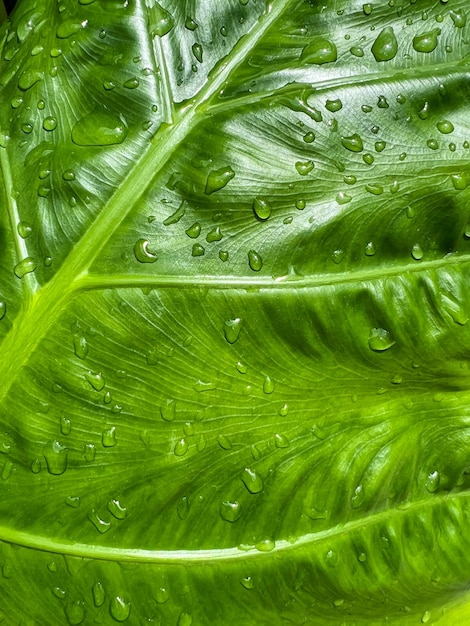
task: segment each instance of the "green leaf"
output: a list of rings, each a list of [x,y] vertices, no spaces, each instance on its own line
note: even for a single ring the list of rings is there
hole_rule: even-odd
[[[84,0],[65,2],[22,0],[0,31],[0,341],[0,562],[1,618],[8,624],[271,624],[457,624],[469,622],[470,415],[468,410],[470,333],[469,108],[468,68],[470,24],[466,0],[372,3],[359,1],[265,0]]]

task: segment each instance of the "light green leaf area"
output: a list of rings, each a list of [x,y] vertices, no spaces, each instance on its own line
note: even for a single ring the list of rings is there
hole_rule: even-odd
[[[9,625],[83,624],[240,625],[464,624],[470,621],[467,594],[470,577],[470,415],[469,411],[470,299],[470,171],[469,86],[470,22],[466,0],[364,2],[357,0],[160,0],[82,0],[66,2],[22,0],[0,31],[0,340],[0,620]]]

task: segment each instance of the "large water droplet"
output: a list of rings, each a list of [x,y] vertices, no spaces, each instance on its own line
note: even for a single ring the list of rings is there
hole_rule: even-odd
[[[87,20],[79,21],[75,19],[72,18],[64,20],[58,27],[56,32],[56,36],[60,39],[65,39],[70,37],[78,33],[82,29],[86,27],[88,22]]]
[[[241,512],[241,508],[240,504],[236,501],[225,501],[221,503],[219,508],[219,512],[222,519],[231,523],[236,522],[240,518]]]
[[[44,455],[49,473],[53,475],[60,475],[64,473],[67,467],[68,449],[55,440],[47,443],[43,448],[43,455]]]
[[[244,468],[243,472],[241,477],[244,484],[248,491],[253,494],[257,494],[263,490],[263,480],[260,474],[253,470],[249,468]]]
[[[259,271],[261,270],[263,266],[263,262],[262,258],[259,253],[254,250],[250,250],[248,254],[249,265],[252,270],[255,271]]]
[[[36,261],[31,257],[27,257],[21,261],[15,266],[14,271],[15,275],[20,279],[29,273],[34,272],[37,267]]]
[[[389,61],[395,57],[398,51],[398,43],[394,31],[392,27],[385,27],[380,33],[372,46],[371,50],[377,62],[382,62]]]
[[[394,340],[393,340],[389,331],[385,329],[381,328],[372,328],[368,341],[370,349],[377,352],[381,352],[387,350],[396,344]]]
[[[136,259],[141,263],[152,263],[156,262],[158,258],[157,255],[150,251],[149,247],[150,245],[149,241],[145,239],[139,239],[134,245],[134,254]]]
[[[337,49],[335,44],[331,41],[325,38],[319,37],[307,45],[303,50],[301,56],[301,60],[307,63],[320,65],[333,62],[337,60]]]
[[[205,189],[205,194],[209,195],[224,188],[229,182],[231,180],[234,178],[235,174],[234,170],[230,166],[226,166],[210,172],[207,177]]]
[[[344,147],[349,150],[353,152],[361,152],[363,149],[363,142],[360,136],[356,133],[352,134],[354,135],[349,136],[345,136],[341,138],[341,142]]]
[[[83,622],[85,618],[85,610],[82,601],[78,601],[73,603],[67,604],[64,609],[67,620],[70,626],[77,626]]]
[[[425,53],[429,53],[433,51],[437,46],[438,42],[438,37],[441,33],[441,29],[437,28],[427,32],[418,35],[413,38],[413,48],[418,52]]]
[[[437,122],[436,126],[439,131],[443,134],[449,134],[453,132],[454,130],[454,125],[448,120],[441,120]]]
[[[148,14],[147,17],[149,25],[149,31],[152,37],[158,36],[162,37],[170,32],[174,25],[174,20],[171,14],[167,11],[156,1],[154,4],[147,9]]]
[[[129,618],[131,609],[131,602],[121,596],[117,596],[111,599],[109,610],[111,616],[115,621],[122,622],[126,621]]]
[[[466,24],[467,20],[467,17],[465,13],[461,11],[456,11],[450,10],[449,14],[453,22],[455,27],[459,28],[463,28]]]
[[[123,142],[128,133],[127,125],[123,119],[103,111],[95,111],[80,119],[75,125],[72,131],[72,141],[79,146],[105,146],[119,144]]]
[[[89,370],[85,375],[86,379],[93,389],[97,391],[101,391],[105,385],[105,381],[103,375],[100,373],[95,373]]]
[[[92,590],[94,603],[96,607],[99,607],[103,605],[105,601],[105,591],[103,586],[101,582],[97,582],[93,585]]]
[[[264,198],[260,197],[256,197],[253,202],[253,209],[255,216],[259,219],[264,221],[270,217],[271,213],[271,206],[268,200]]]
[[[242,318],[234,318],[236,319],[231,319],[224,322],[224,332],[225,338],[228,343],[233,344],[238,340],[242,325]]]
[[[432,493],[436,492],[439,486],[440,482],[440,476],[438,471],[433,471],[433,472],[429,474],[426,481],[425,486],[428,492]]]

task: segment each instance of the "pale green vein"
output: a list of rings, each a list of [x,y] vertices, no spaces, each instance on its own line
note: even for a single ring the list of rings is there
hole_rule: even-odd
[[[2,172],[11,231],[15,247],[17,262],[18,263],[29,257],[27,246],[25,240],[21,238],[18,232],[18,225],[20,221],[20,217],[16,200],[10,164],[7,153],[7,149],[0,147],[0,165]],[[39,287],[34,273],[28,273],[23,277],[22,282],[25,299],[29,300]]]
[[[174,104],[170,84],[169,74],[165,56],[163,51],[162,38],[158,36],[154,38],[154,50],[156,62],[159,72],[159,83],[161,87],[162,109],[162,114],[163,122],[169,124],[173,123],[174,109]]]
[[[454,494],[444,493],[411,503],[404,503],[397,507],[370,514],[363,518],[358,518],[315,533],[310,533],[295,539],[277,541],[273,549],[268,552],[260,551],[254,546],[249,546],[215,549],[193,550],[155,550],[86,544],[70,541],[58,541],[45,536],[21,531],[0,525],[0,541],[28,548],[57,554],[119,562],[181,564],[197,563],[201,564],[219,561],[234,561],[271,558],[277,554],[290,554],[308,549],[336,538],[364,531],[373,526],[381,526],[399,517],[404,517],[414,513],[418,514],[438,506],[444,506],[460,499],[468,499],[469,493],[465,491]]]
[[[373,269],[359,270],[350,269],[343,272],[330,273],[326,272],[308,276],[303,276],[295,273],[277,277],[265,276],[237,276],[211,277],[206,275],[184,276],[152,275],[147,276],[136,274],[95,275],[89,274],[83,276],[75,282],[74,287],[77,291],[86,290],[97,290],[111,288],[185,288],[189,287],[200,288],[231,289],[257,289],[262,288],[273,289],[310,288],[362,282],[369,282],[390,277],[402,276],[407,274],[438,270],[467,264],[470,260],[470,255],[455,255],[429,261],[416,261],[399,265],[395,263],[389,266],[379,266]]]

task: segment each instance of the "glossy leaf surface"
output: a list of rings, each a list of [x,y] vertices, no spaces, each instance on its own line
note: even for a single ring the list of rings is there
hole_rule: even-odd
[[[465,0],[374,3],[340,0],[200,0],[84,0],[62,2],[21,0],[1,32],[0,96],[1,234],[0,261],[0,523],[1,609],[6,624],[283,624],[457,624],[470,619],[466,599],[469,577],[470,418],[468,408],[470,334],[469,85],[470,24]]]

